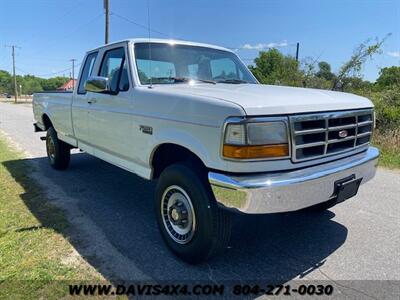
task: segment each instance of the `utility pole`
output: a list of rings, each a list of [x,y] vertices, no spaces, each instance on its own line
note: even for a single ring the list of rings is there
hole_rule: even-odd
[[[299,44],[300,46],[299,42],[297,42],[296,47],[296,61],[298,61],[299,57]]]
[[[16,77],[15,62],[15,48],[21,48],[15,45],[6,46],[7,47],[12,48],[12,52],[13,66],[13,75],[14,89],[15,103],[17,103],[18,99],[18,90]]]
[[[76,59],[72,59],[70,60],[72,63],[72,84],[74,90],[75,84],[75,63]]]
[[[110,13],[109,8],[109,0],[104,0],[105,18],[105,44],[108,44],[109,42],[109,17]]]

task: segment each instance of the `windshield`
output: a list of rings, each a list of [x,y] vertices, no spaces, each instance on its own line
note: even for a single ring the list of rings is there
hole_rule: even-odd
[[[257,83],[253,76],[236,55],[230,52],[206,47],[157,43],[135,43],[135,56],[138,73],[141,84],[166,84],[185,83],[195,81],[206,83],[227,83],[231,84],[250,83]]]

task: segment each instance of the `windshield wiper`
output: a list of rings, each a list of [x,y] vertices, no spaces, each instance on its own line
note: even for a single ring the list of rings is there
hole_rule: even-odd
[[[158,81],[170,80],[168,81],[179,82],[185,82],[187,81],[186,78],[176,77],[152,77],[153,78],[149,79],[150,82],[150,80],[154,83],[161,83]]]
[[[199,79],[184,77],[154,77],[151,79],[155,82],[153,83],[160,83],[157,81],[162,80],[170,80],[174,82],[174,83],[178,83],[194,81],[205,82],[205,83],[216,84],[216,82],[211,80]]]
[[[212,80],[198,79],[189,79],[191,80],[200,81],[201,82],[213,84],[216,84],[216,82]]]
[[[218,82],[216,83],[223,83],[234,84],[249,83],[249,82],[244,80],[238,79],[227,79],[223,80],[216,81]]]

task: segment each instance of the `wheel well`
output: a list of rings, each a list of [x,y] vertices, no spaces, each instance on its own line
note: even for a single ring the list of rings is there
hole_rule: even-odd
[[[46,130],[51,127],[53,126],[51,121],[49,117],[48,117],[45,113],[42,117],[44,128],[45,126],[45,130]]]
[[[166,168],[172,164],[185,161],[189,161],[200,165],[205,168],[204,164],[198,156],[186,148],[175,144],[167,143],[168,144],[163,144],[159,146],[154,152],[151,164],[153,169],[153,174],[152,178],[157,179],[165,168]]]

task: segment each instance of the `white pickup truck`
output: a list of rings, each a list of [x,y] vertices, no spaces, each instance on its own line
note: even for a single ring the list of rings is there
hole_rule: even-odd
[[[365,183],[375,175],[379,151],[369,145],[374,124],[373,105],[368,99],[350,94],[321,90],[261,85],[234,52],[221,47],[190,42],[149,39],[132,39],[106,45],[87,52],[80,71],[77,85],[72,93],[39,93],[34,95],[33,107],[36,131],[47,131],[46,146],[50,165],[59,170],[68,168],[71,148],[77,148],[147,179],[158,179],[155,195],[155,211],[160,230],[166,243],[173,252],[186,261],[193,263],[203,261],[227,246],[230,234],[230,211],[253,214],[288,212],[310,207],[321,210],[328,208],[355,195],[361,183]]]

